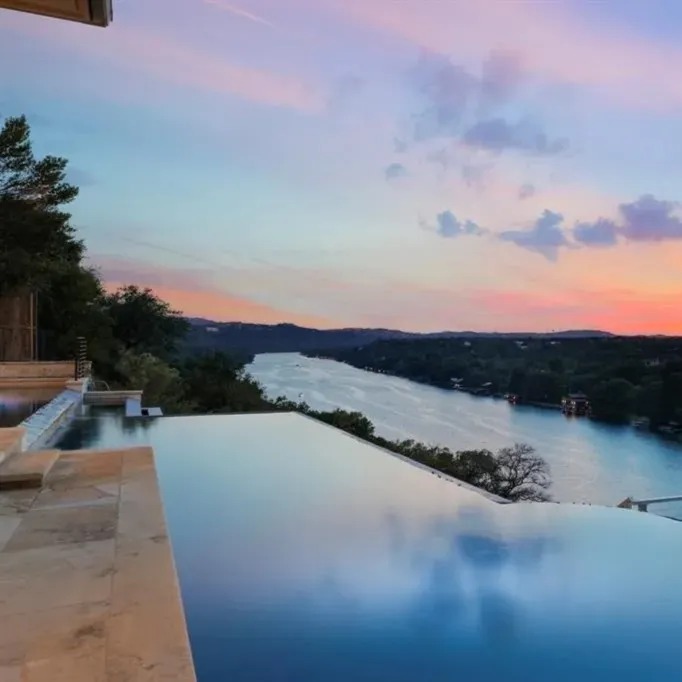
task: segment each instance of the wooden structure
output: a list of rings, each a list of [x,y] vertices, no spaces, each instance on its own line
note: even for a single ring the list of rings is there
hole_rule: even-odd
[[[11,295],[0,297],[0,362],[28,362],[37,360],[37,296],[33,293],[27,291]]]
[[[94,26],[106,27],[112,21],[112,0],[0,0],[0,8],[4,8],[27,12],[54,18],[80,22]]]

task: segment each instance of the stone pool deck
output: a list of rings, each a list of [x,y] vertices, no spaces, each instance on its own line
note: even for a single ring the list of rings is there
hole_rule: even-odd
[[[61,453],[41,488],[0,492],[0,682],[196,682],[181,599],[158,485],[152,449],[145,447],[111,451],[81,451]]]

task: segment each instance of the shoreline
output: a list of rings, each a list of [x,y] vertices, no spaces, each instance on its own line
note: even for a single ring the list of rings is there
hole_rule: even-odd
[[[420,380],[395,372],[376,370],[370,367],[362,367],[331,356],[321,355],[313,355],[303,352],[299,353],[304,357],[335,361],[365,372],[400,378],[417,384],[450,392],[462,393],[477,398],[499,400],[505,400],[501,394],[487,394],[477,393],[476,389],[456,388],[445,386],[428,381]],[[585,419],[603,425],[630,428],[638,432],[643,432],[659,438],[664,441],[682,444],[682,432],[676,433],[672,432],[668,433],[664,430],[643,428],[637,424],[642,419],[634,416],[626,423],[617,423],[585,416],[571,418]],[[561,404],[528,401],[517,403],[512,407],[531,407],[537,409],[561,412]]]

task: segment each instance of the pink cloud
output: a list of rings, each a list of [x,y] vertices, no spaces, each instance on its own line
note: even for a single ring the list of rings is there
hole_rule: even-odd
[[[311,85],[294,76],[237,64],[224,55],[219,55],[142,28],[136,28],[119,20],[104,32],[97,31],[67,22],[42,21],[32,16],[9,12],[3,15],[3,29],[18,32],[31,38],[57,45],[61,48],[106,61],[134,74],[143,73],[173,85],[235,96],[259,104],[289,108],[307,112],[323,111],[325,104],[324,95]],[[111,82],[108,87],[115,87]]]
[[[200,269],[180,269],[154,265],[146,262],[101,255],[91,257],[91,262],[97,266],[108,290],[113,290],[125,284],[135,284],[153,289],[157,295],[188,316],[204,317],[218,321],[239,321],[272,324],[288,322],[321,328],[339,326],[325,316],[303,314],[264,303],[246,296],[234,294],[226,290],[213,280],[211,273]]]
[[[469,2],[432,2],[426,9],[422,0],[335,0],[334,5],[358,21],[389,33],[429,50],[478,60],[487,52],[494,49],[518,50],[521,55],[521,68],[553,82],[585,86],[600,94],[606,93],[642,107],[670,108],[682,106],[682,81],[674,76],[682,67],[682,49],[674,45],[654,42],[620,28],[614,23],[588,26],[566,3],[502,2],[495,0],[477,0]]]
[[[498,320],[499,329],[519,330],[519,320],[523,320],[529,329],[549,330],[589,328],[598,329],[624,334],[653,334],[657,333],[682,334],[682,322],[677,314],[682,291],[667,293],[645,293],[628,289],[598,290],[571,289],[562,291],[543,293],[525,291],[491,290],[472,292],[471,298],[489,314]]]

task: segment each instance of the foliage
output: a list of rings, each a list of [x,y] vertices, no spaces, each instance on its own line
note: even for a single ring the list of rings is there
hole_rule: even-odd
[[[535,337],[525,338],[470,336],[465,338],[437,338],[398,340],[382,340],[352,349],[325,350],[318,353],[361,368],[400,376],[445,388],[452,388],[455,383],[471,393],[515,394],[521,403],[559,405],[563,396],[571,392],[584,392],[589,397],[595,419],[625,423],[634,416],[647,417],[653,428],[675,422],[682,423],[682,339],[674,337],[600,337],[570,338]]]
[[[635,389],[630,382],[622,378],[613,378],[598,382],[591,391],[590,396],[592,403],[593,416],[598,419],[616,423],[629,421],[635,407]]]
[[[262,411],[268,409],[269,405],[265,398],[262,387],[244,372],[243,365],[232,357],[222,353],[212,353],[187,360],[181,365],[181,373],[184,384],[184,389],[187,400],[193,402],[194,410],[201,413],[216,413]]]
[[[47,285],[51,274],[79,263],[83,255],[83,243],[76,238],[74,228],[69,224],[70,215],[59,208],[76,197],[78,189],[65,181],[67,163],[66,159],[50,156],[40,159],[34,158],[30,137],[30,129],[25,117],[7,118],[0,130],[0,250],[0,295],[24,288],[39,290]]]
[[[178,311],[173,310],[170,305],[155,295],[151,289],[139,287],[135,285],[126,285],[104,297],[104,307],[111,321],[113,335],[121,343],[124,348],[133,350],[138,353],[150,353],[162,358],[171,358],[177,349],[178,344],[188,329],[188,324]]]
[[[122,378],[122,386],[134,390],[143,390],[144,399],[146,404],[155,406],[163,405],[166,411],[175,413],[184,411],[187,406],[182,402],[183,388],[180,372],[156,357],[148,353],[137,354],[131,350],[125,350],[119,358],[116,368],[118,373]]]
[[[409,441],[390,441],[376,435],[373,423],[361,413],[341,410],[315,411],[304,403],[296,404],[282,398],[268,400],[261,385],[244,372],[245,356],[237,357],[218,352],[179,358],[177,351],[188,347],[182,343],[189,327],[181,315],[148,289],[129,284],[112,293],[105,293],[97,273],[83,265],[84,246],[69,223],[70,216],[58,208],[74,198],[79,190],[65,182],[66,160],[50,156],[36,161],[31,150],[30,131],[25,118],[7,119],[0,132],[0,294],[23,289],[39,292],[39,324],[49,346],[48,356],[58,358],[70,356],[77,336],[86,336],[97,375],[117,385],[144,390],[145,403],[160,406],[167,412],[219,413],[270,410],[296,410],[428,466],[510,499],[544,499],[549,482],[546,465],[529,446],[517,445],[494,454],[486,450],[453,453],[446,448]],[[466,376],[470,382],[487,376],[484,358],[451,357],[435,351],[413,357],[399,370],[425,380],[446,383],[455,372]],[[515,380],[537,387],[527,393],[549,399],[559,390],[553,378],[534,368],[532,372],[521,372]],[[341,330],[345,342],[363,337],[359,331]],[[662,383],[661,396],[676,384],[673,373],[667,383]],[[287,332],[299,331],[283,324]],[[498,376],[494,386],[502,385]]]

